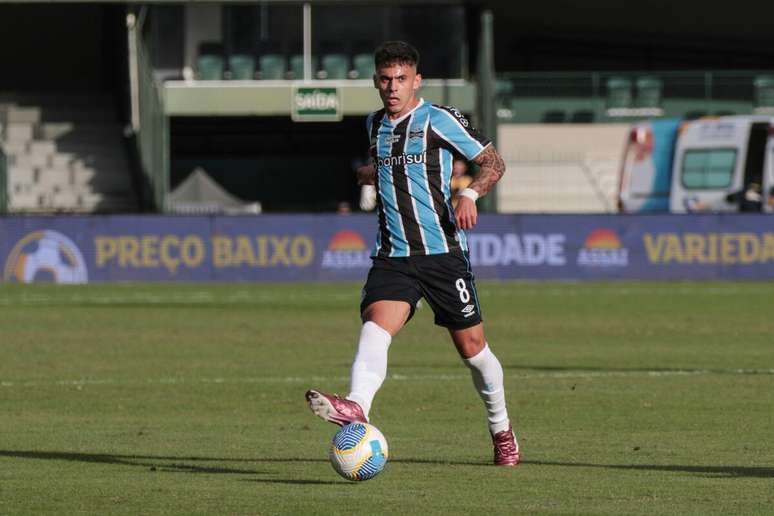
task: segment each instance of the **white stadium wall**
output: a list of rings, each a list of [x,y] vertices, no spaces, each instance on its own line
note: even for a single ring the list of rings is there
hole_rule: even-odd
[[[498,146],[506,163],[506,174],[498,184],[497,201],[498,211],[502,213],[611,213],[616,211],[616,198],[620,163],[629,124],[500,124],[498,130]]]

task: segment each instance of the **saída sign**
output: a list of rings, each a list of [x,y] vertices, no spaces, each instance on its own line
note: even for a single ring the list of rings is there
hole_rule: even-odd
[[[292,119],[297,122],[326,121],[338,121],[342,120],[341,100],[338,88],[334,87],[316,87],[298,86],[293,89],[291,104],[291,111]]]

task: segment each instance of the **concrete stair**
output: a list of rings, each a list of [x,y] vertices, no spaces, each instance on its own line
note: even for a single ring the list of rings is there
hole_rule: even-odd
[[[132,186],[132,176],[121,124],[117,119],[110,97],[87,94],[24,94],[0,93],[0,142],[7,157],[9,208],[10,212],[71,212],[82,213],[105,212],[131,212],[137,210],[137,198]]]

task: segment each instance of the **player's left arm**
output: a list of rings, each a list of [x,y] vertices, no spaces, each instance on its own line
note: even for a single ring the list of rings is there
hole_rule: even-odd
[[[490,144],[471,161],[479,165],[479,171],[470,185],[459,195],[458,202],[455,212],[455,217],[458,227],[463,230],[472,229],[477,222],[477,210],[475,199],[486,195],[505,173],[505,163],[494,145]]]
[[[374,185],[376,181],[376,171],[375,167],[371,161],[367,164],[361,166],[357,168],[356,173],[357,181],[359,186]]]

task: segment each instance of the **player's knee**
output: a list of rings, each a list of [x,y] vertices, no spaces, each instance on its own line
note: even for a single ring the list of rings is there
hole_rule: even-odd
[[[455,335],[454,341],[458,351],[462,358],[470,358],[476,355],[482,351],[486,344],[483,334],[476,332],[465,332]]]
[[[407,302],[391,301],[378,301],[371,304],[364,309],[361,316],[364,323],[369,321],[373,322],[389,333],[394,337],[406,323],[410,315],[410,306]]]

